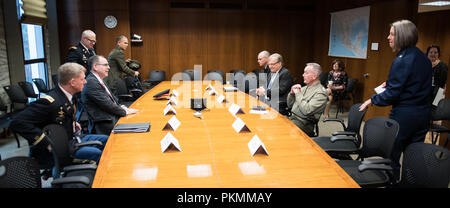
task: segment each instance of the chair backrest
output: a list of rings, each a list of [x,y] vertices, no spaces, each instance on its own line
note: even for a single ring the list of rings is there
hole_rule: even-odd
[[[210,72],[206,74],[205,79],[206,80],[214,80],[222,82],[223,80],[222,74],[221,76],[219,73],[215,72]]]
[[[192,79],[189,73],[185,72],[179,72],[175,74],[171,77],[171,81],[191,81]]]
[[[116,87],[116,95],[124,95],[129,94],[129,92],[127,88],[127,86],[124,80],[120,79],[116,79],[118,80],[115,80],[114,86]]]
[[[432,116],[432,120],[450,120],[450,98],[446,98],[441,100],[440,100],[437,107],[436,111],[434,112]]]
[[[8,95],[11,101],[15,103],[24,103],[24,104],[28,102],[28,98],[25,94],[21,87],[20,87],[16,85],[12,85],[8,86],[4,86],[4,89]]]
[[[155,82],[159,82],[167,80],[166,79],[166,75],[165,71],[159,70],[153,70],[149,72],[149,81]]]
[[[191,80],[202,80],[201,78],[202,76],[200,71],[191,69],[187,69],[187,70],[182,71],[188,73],[191,78]]]
[[[5,111],[6,112],[7,111],[7,107],[1,98],[0,99],[0,111]]]
[[[35,93],[34,89],[32,84],[26,81],[21,81],[23,82],[18,82],[19,86],[20,86],[27,97],[36,98],[38,97],[38,94]]]
[[[358,80],[354,78],[349,78],[347,82],[346,91],[346,92],[351,93],[353,92],[357,84]]]
[[[320,83],[325,87],[329,86],[328,85],[328,73],[322,72],[319,76]]]
[[[245,83],[245,91],[243,92],[249,93],[250,90],[258,88],[257,83],[258,85],[258,78],[256,74],[252,72],[246,75],[244,79]]]
[[[21,156],[22,157],[16,157],[10,158],[0,161],[0,188],[41,188],[42,184],[41,183],[41,178],[39,166],[33,158],[29,157],[25,157]]]
[[[399,124],[394,120],[386,118],[380,117],[375,117],[377,118],[372,118],[366,121],[365,123],[362,142],[362,147],[360,151],[359,156],[362,158],[377,156],[385,158],[390,158],[391,151],[399,130]]]
[[[355,104],[350,108],[348,116],[348,121],[347,128],[344,130],[347,131],[356,132],[359,136],[361,124],[366,112],[367,112],[367,108],[363,111],[359,111],[359,107],[361,106],[361,103],[356,103],[358,104]]]
[[[40,92],[45,93],[49,92],[49,89],[48,89],[46,84],[43,79],[39,78],[34,78],[33,81],[38,89],[39,91]]]
[[[62,125],[55,124],[51,124],[44,127],[43,130],[47,136],[46,139],[50,140],[49,143],[51,144],[53,155],[57,155],[57,161],[56,159],[55,164],[59,165],[59,167],[63,167],[69,165],[73,162],[73,158],[71,157],[71,153],[69,138],[65,129]],[[71,138],[70,138],[71,141],[73,139]]]
[[[238,71],[234,73],[234,86],[239,88],[242,91],[244,91],[245,87],[245,82],[244,82],[246,74],[245,74],[242,69],[242,71]]]
[[[442,147],[436,145],[424,143],[413,143],[408,145],[403,155],[402,169],[402,173],[400,185],[406,187],[429,188],[448,188],[450,180],[450,151]]]

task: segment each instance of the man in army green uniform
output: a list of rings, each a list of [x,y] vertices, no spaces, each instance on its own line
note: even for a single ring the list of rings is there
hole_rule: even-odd
[[[87,76],[88,75],[90,70],[88,66],[88,60],[91,56],[96,55],[95,51],[94,46],[96,42],[96,35],[93,31],[89,30],[86,30],[82,33],[80,42],[75,46],[70,47],[64,63],[72,62],[73,63],[77,63],[85,67],[87,70],[85,75]]]
[[[314,136],[314,124],[319,121],[320,117],[324,110],[326,106],[328,99],[327,92],[320,83],[319,76],[322,70],[319,64],[313,63],[308,63],[304,70],[303,78],[306,85],[305,88],[298,84],[291,87],[291,91],[288,96],[287,103],[288,101],[288,106],[291,109],[292,115],[288,118],[301,129],[309,136]]]
[[[131,69],[127,66],[127,61],[130,61],[125,59],[124,51],[127,49],[128,45],[128,38],[124,36],[119,36],[116,40],[117,45],[110,53],[108,57],[108,61],[110,68],[110,70],[107,78],[105,79],[107,84],[113,93],[117,92],[116,91],[115,83],[117,79],[122,79],[122,72],[128,74],[128,75],[137,77],[140,73]]]

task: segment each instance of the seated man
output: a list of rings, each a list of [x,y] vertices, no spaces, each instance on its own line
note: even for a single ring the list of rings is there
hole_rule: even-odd
[[[86,77],[87,82],[81,94],[81,97],[84,107],[88,114],[89,120],[89,132],[95,131],[96,133],[109,135],[119,118],[131,113],[136,113],[137,111],[133,109],[129,109],[124,106],[119,104],[117,98],[112,94],[110,89],[104,84],[103,79],[107,77],[110,68],[106,59],[102,56],[97,56],[97,55],[90,58],[89,63],[90,61],[91,73]]]
[[[43,128],[50,124],[58,124],[64,126],[68,136],[71,139],[70,144],[75,145],[75,136],[79,134],[80,128],[80,124],[73,119],[76,112],[76,101],[72,99],[74,94],[82,90],[85,83],[85,73],[86,69],[82,66],[76,63],[66,63],[58,68],[58,85],[47,94],[29,105],[26,109],[15,116],[10,125],[11,129],[25,138],[29,142],[30,146],[31,156],[37,158],[41,164],[46,164],[47,160],[51,160],[51,147],[47,141],[40,138]],[[103,146],[99,148],[92,146],[82,147],[78,149],[71,147],[74,152],[71,153],[74,158],[79,159],[85,159],[94,161],[98,163],[102,154],[102,151],[108,139],[108,135],[87,135],[81,138],[81,142],[97,140],[102,142]]]
[[[319,78],[322,70],[320,65],[315,63],[308,63],[304,70],[303,78],[306,86],[302,88],[299,84],[292,86],[291,90],[288,96],[287,103],[291,109],[292,115],[288,118],[301,129],[309,136],[314,136],[314,124],[319,121],[320,117],[324,110],[326,106],[328,100],[328,96],[327,92],[321,84]]]
[[[287,114],[286,110],[287,104],[286,104],[289,91],[294,82],[293,78],[289,70],[283,67],[283,57],[279,54],[275,53],[269,56],[268,65],[270,69],[270,72],[267,76],[267,86],[262,86],[258,88],[256,92],[258,96],[263,98],[263,100],[273,108],[280,112],[281,114],[285,115]]]

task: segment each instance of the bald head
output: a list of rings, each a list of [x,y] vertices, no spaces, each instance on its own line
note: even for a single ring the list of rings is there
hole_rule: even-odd
[[[95,44],[96,44],[96,35],[93,31],[89,30],[84,30],[86,31],[83,31],[81,36],[81,40],[80,42],[89,49],[93,49]]]
[[[269,55],[270,57],[270,53],[267,51],[263,51],[259,53],[258,56],[258,63],[260,66],[265,68],[267,66]]]

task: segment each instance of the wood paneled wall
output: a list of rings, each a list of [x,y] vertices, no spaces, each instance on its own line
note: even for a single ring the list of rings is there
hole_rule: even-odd
[[[61,49],[66,52],[70,46],[77,43],[82,29],[72,29],[68,27],[81,28],[81,24],[91,28],[97,33],[97,53],[107,56],[114,45],[113,41],[118,35],[123,34],[129,37],[133,34],[141,35],[144,43],[130,43],[130,48],[127,52],[130,59],[139,60],[142,64],[141,74],[147,79],[149,70],[158,69],[166,71],[168,80],[175,73],[188,69],[192,69],[195,64],[203,64],[203,75],[210,69],[220,69],[226,72],[235,69],[242,69],[248,72],[260,68],[257,63],[257,54],[263,50],[280,53],[285,58],[285,65],[297,79],[299,83],[302,79],[301,74],[306,63],[312,59],[313,20],[313,10],[307,11],[287,11],[282,9],[266,10],[230,9],[220,9],[204,8],[198,9],[182,8],[170,8],[170,1],[164,0],[147,1],[143,0],[122,1],[118,0],[111,1],[99,0],[91,3],[91,9],[86,9],[90,3],[82,0],[65,0],[60,3],[61,11],[59,17],[64,21],[70,18],[69,24],[61,32],[62,37],[67,30],[78,35],[61,39]],[[119,22],[118,27],[112,30],[107,29],[103,24],[103,19],[108,15],[115,15]],[[86,11],[90,11],[94,15],[78,17]],[[71,12],[78,9],[80,13],[76,15]],[[81,4],[81,7],[69,6],[75,4]]]
[[[418,18],[417,25],[419,29],[419,41],[417,45],[422,51],[426,52],[428,46],[432,45],[436,45],[440,46],[441,53],[440,56],[441,61],[444,61],[449,67],[450,61],[450,22],[446,20],[450,19],[450,11],[440,11],[438,12],[419,13]],[[450,98],[450,73],[448,73],[447,79],[447,83],[446,98]],[[440,139],[439,144],[444,146],[445,140],[447,134],[443,134]],[[450,122],[443,122],[444,126],[450,127]],[[449,148],[450,144],[446,147]]]

